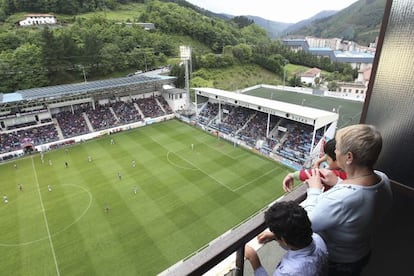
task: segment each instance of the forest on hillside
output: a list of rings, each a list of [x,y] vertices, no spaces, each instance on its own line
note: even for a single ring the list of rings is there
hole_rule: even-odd
[[[192,70],[203,68],[224,68],[238,64],[256,64],[278,75],[283,75],[283,68],[287,62],[312,67],[318,67],[329,72],[336,72],[338,77],[344,80],[351,80],[355,73],[347,64],[333,63],[327,58],[318,58],[304,52],[292,53],[278,41],[272,41],[267,35],[265,30],[242,17],[227,21],[213,17],[206,16],[189,7],[168,1],[152,0],[134,4],[139,6],[135,22],[153,22],[156,29],[147,31],[137,25],[129,25],[124,22],[109,19],[99,14],[90,17],[72,16],[72,21],[58,27],[31,27],[25,28],[17,27],[6,20],[2,27],[4,31],[0,32],[0,92],[7,93],[30,88],[82,81],[84,77],[97,79],[107,77],[114,73],[149,69],[165,65],[173,58],[177,59],[179,55],[178,50],[184,39],[192,48]],[[108,2],[116,2],[115,8],[123,2],[141,2],[139,1],[78,1],[72,0],[73,4],[82,2],[78,9],[92,2],[99,8],[103,2],[109,10]],[[183,87],[183,68],[176,64],[172,71],[177,78],[177,87]],[[33,5],[43,2],[56,3],[61,1],[14,1],[2,0],[2,7],[8,3]],[[301,85],[300,81],[295,81],[292,85]],[[63,15],[57,14],[58,22]],[[36,12],[35,5],[30,12]]]
[[[119,4],[134,3],[144,3],[146,0],[51,0],[0,0],[0,20],[6,18],[4,17],[19,12],[44,13],[54,13],[71,15],[105,9],[115,9]]]
[[[367,46],[374,41],[379,34],[379,32],[384,14],[386,0],[361,0],[356,2],[347,8],[335,14],[335,15],[316,20],[297,30],[289,34],[292,35],[304,35],[329,38],[336,37],[357,42],[361,45]]]

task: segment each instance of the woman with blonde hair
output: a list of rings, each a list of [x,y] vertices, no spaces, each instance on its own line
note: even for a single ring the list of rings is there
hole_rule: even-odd
[[[320,176],[318,169],[312,171],[307,181],[309,188],[307,192],[308,198],[304,207],[307,211],[311,221],[313,230],[321,235],[327,244],[329,255],[329,275],[359,275],[364,266],[368,263],[371,251],[370,242],[374,227],[390,208],[392,200],[392,195],[388,177],[380,171],[375,171],[373,167],[382,149],[382,135],[373,125],[359,124],[346,127],[339,130],[336,135],[336,156],[338,165],[346,172],[347,178],[336,183],[337,177],[328,171],[325,175]],[[322,194],[322,183],[330,185],[336,184],[333,188]]]
[[[347,178],[342,180],[328,170],[321,172],[317,169],[312,169],[308,174],[307,183],[309,187],[307,191],[307,199],[303,204],[312,224],[313,231],[321,235],[325,241],[329,252],[329,275],[339,276],[344,275],[360,275],[363,268],[368,262],[371,254],[370,240],[375,226],[391,207],[392,197],[389,178],[383,173],[372,168],[377,160],[382,148],[382,136],[374,125],[360,124],[346,127],[337,131],[336,138],[336,158],[339,167],[346,172]],[[258,237],[259,241],[266,242],[272,237],[267,233],[261,233]],[[323,193],[323,183],[334,187]]]

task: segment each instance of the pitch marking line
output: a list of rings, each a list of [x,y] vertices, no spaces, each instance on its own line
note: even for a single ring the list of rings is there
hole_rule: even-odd
[[[217,149],[217,148],[210,145],[204,142],[202,142],[199,144],[203,144],[209,148],[213,149],[214,151],[218,152],[223,155],[227,156],[232,159],[235,160],[240,159],[242,157],[247,153],[243,152],[240,154],[235,156],[225,153],[222,152]]]
[[[49,228],[46,214],[41,194],[36,170],[34,164],[33,158],[31,158],[33,170],[34,171],[35,181],[37,185],[37,188],[40,200],[40,203],[45,224],[49,241],[51,248],[52,253],[55,265],[56,271],[58,276],[60,276],[60,273],[56,257],[55,249],[54,248],[53,243],[50,232]]]
[[[92,204],[92,194],[85,188],[81,186],[72,184],[62,184],[62,186],[70,186],[77,187],[84,190],[89,196],[89,204],[79,217],[76,218],[73,222],[62,229],[63,230],[58,231],[51,235],[51,237],[53,237],[67,230],[68,229],[80,220],[87,212],[90,208]],[[7,246],[11,247],[16,246],[23,246],[28,245],[48,239],[48,237],[38,239],[27,242],[19,243],[12,244],[0,243],[0,246],[7,247]]]
[[[178,157],[184,160],[181,156],[176,153],[169,151],[167,154],[167,159],[169,163],[175,167],[180,169],[193,170],[198,170],[198,168],[194,168],[193,166],[193,168],[189,167],[181,166],[170,160],[169,155],[170,157],[170,153],[174,154]],[[184,161],[188,162],[187,160]]]
[[[234,189],[231,188],[204,170],[197,166],[193,163],[182,156],[176,153],[172,152],[169,151],[167,154],[167,158],[170,163],[174,166],[178,168],[192,170],[198,170],[200,171],[212,179],[216,182],[232,192],[236,192],[242,188],[255,182],[264,176],[265,176],[273,172],[278,170],[278,167],[274,168],[267,172],[244,184]],[[170,161],[168,157],[170,153],[172,153],[176,155],[183,160],[190,164],[193,168],[179,166],[174,163]]]
[[[174,153],[183,160],[185,161],[201,172],[206,175],[210,178],[212,179],[219,184],[231,191],[234,192],[232,189],[225,184],[223,183],[219,180],[214,177],[207,172],[197,166],[190,161],[186,159],[180,155]]]
[[[242,185],[235,189],[234,190],[234,191],[238,191],[238,190],[255,182],[264,176],[265,176],[273,172],[278,170],[278,168],[277,167],[263,174],[248,182]]]

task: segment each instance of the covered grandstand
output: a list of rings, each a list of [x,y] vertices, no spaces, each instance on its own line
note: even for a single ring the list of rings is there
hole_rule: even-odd
[[[174,77],[153,75],[154,76],[137,75],[135,76],[73,84],[28,89],[0,95],[0,155],[4,160],[22,153],[22,140],[30,138],[37,150],[47,149],[55,144],[92,138],[103,130],[110,131],[114,128],[129,127],[148,123],[155,118],[167,116],[171,117],[173,113],[167,101],[162,95],[164,85],[172,84]]]
[[[243,142],[252,148],[256,148],[270,156],[276,155],[284,157],[278,160],[297,167],[303,166],[316,145],[321,139],[330,125],[335,124],[338,120],[338,114],[331,112],[313,108],[237,93],[211,88],[195,88],[196,93],[197,119],[199,124],[210,129],[219,131],[231,140],[236,139]]]
[[[0,110],[3,111],[8,108],[15,106],[24,106],[31,102],[42,103],[42,104],[59,100],[63,101],[72,97],[86,96],[109,95],[129,95],[138,91],[145,90],[159,90],[163,84],[170,84],[175,77],[163,76],[158,75],[156,76],[135,75],[130,77],[117,78],[79,83],[36,88],[21,90],[12,93],[0,94]]]

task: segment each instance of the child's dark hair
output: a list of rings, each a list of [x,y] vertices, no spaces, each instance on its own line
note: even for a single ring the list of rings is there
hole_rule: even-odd
[[[336,161],[336,156],[335,152],[336,146],[336,141],[334,138],[326,142],[324,146],[324,150],[325,154],[329,156],[334,161]]]
[[[310,221],[305,210],[297,203],[293,201],[287,201],[285,202],[277,202],[266,211],[264,215],[266,224],[277,239],[283,238],[288,245],[299,248],[303,248],[309,245],[312,240],[312,230]]]

